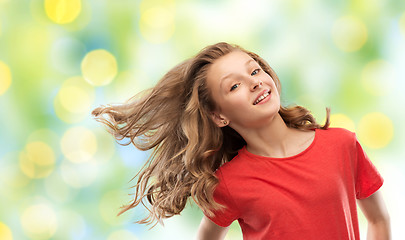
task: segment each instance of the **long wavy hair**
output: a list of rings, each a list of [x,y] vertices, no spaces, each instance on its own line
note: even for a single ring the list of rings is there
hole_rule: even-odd
[[[220,128],[212,121],[211,114],[216,108],[206,84],[207,69],[219,58],[233,51],[242,51],[246,53],[256,61],[264,71],[272,77],[279,92],[281,93],[281,84],[276,74],[266,61],[256,54],[248,51],[236,45],[221,42],[207,47],[200,51],[196,56],[181,63],[170,70],[163,77],[154,87],[133,97],[123,104],[102,106],[94,109],[92,113],[98,121],[106,125],[114,137],[123,145],[133,144],[140,150],[153,150],[149,158],[136,176],[135,193],[133,201],[124,206],[120,214],[141,204],[149,210],[149,215],[136,223],[148,224],[155,223],[178,214],[184,209],[190,196],[194,201],[206,214],[211,215],[213,210],[223,207],[214,201],[213,193],[218,181],[214,172],[223,164],[231,160],[246,143],[242,137],[234,130],[228,126]],[[280,107],[279,113],[288,127],[305,130],[317,128],[326,129],[329,125],[330,109],[326,109],[326,121],[323,126],[319,125],[308,109],[301,106]],[[122,143],[123,138],[130,140]]]

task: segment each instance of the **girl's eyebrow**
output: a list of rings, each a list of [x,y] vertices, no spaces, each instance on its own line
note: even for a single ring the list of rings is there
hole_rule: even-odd
[[[230,73],[226,75],[220,79],[221,84],[222,86],[222,82],[226,79],[236,74],[233,73]],[[251,58],[250,60],[246,61],[244,65],[247,66],[252,62],[255,62],[255,60]]]

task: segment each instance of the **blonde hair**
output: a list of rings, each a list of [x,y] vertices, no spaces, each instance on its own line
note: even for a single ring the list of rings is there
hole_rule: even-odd
[[[281,84],[276,74],[266,61],[254,53],[245,50],[238,46],[221,42],[205,48],[194,57],[185,61],[171,69],[154,87],[132,98],[124,104],[102,106],[94,109],[92,113],[96,119],[106,125],[110,131],[117,140],[129,139],[128,143],[120,143],[124,145],[134,144],[139,150],[146,150],[153,149],[151,156],[136,176],[135,197],[131,203],[123,207],[120,214],[140,204],[144,205],[149,211],[149,215],[137,223],[151,224],[180,213],[184,208],[190,196],[201,209],[208,215],[212,215],[212,210],[223,207],[213,200],[213,193],[218,181],[215,175],[215,170],[225,163],[231,160],[246,143],[242,137],[234,130],[228,126],[220,128],[215,124],[210,116],[216,107],[206,83],[206,73],[211,64],[217,59],[233,51],[242,51],[251,56],[274,81],[279,92],[281,93]],[[308,110],[300,106],[281,107],[279,113],[288,127],[300,129],[329,128],[329,109],[327,109],[326,123],[321,127]],[[146,198],[151,207],[144,203]]]

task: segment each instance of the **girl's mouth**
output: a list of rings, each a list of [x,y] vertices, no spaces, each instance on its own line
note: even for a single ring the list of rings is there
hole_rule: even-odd
[[[271,90],[265,90],[263,94],[262,92],[256,99],[253,104],[254,105],[256,105],[261,102],[265,99],[271,94]]]

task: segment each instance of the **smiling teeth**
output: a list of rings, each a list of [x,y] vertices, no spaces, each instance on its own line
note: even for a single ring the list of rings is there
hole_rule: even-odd
[[[267,92],[265,93],[258,98],[254,103],[255,106],[257,104],[265,98],[271,93]]]

